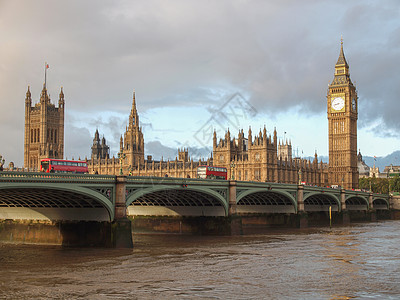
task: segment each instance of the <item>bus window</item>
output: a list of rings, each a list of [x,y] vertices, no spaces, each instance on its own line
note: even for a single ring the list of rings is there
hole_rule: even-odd
[[[42,171],[47,172],[47,171],[49,168],[49,161],[41,161],[41,163]]]

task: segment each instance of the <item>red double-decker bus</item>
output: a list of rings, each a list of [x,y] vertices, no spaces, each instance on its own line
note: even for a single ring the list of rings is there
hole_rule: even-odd
[[[197,178],[204,179],[222,179],[226,180],[227,178],[227,169],[223,167],[209,166],[199,166],[197,169]]]
[[[60,160],[62,159],[52,159],[46,158],[48,159],[42,159],[41,162],[40,172],[53,173],[88,173],[88,167],[86,162],[84,161]]]

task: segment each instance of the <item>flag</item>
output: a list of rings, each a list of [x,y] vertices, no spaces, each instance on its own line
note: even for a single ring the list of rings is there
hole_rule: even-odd
[[[49,67],[49,64],[46,63],[46,69],[50,68]]]
[[[374,160],[376,161],[376,156],[374,156]]]

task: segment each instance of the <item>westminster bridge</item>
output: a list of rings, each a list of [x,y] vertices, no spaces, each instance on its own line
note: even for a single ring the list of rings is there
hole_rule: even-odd
[[[390,195],[376,194],[366,192],[301,185],[259,182],[160,177],[138,177],[106,175],[29,173],[19,172],[0,172],[0,220],[48,221],[59,224],[64,221],[75,222],[88,222],[113,223],[142,216],[201,217],[223,217],[259,215],[309,215],[317,213],[328,215],[329,210],[334,214],[356,211],[361,212],[390,210]]]

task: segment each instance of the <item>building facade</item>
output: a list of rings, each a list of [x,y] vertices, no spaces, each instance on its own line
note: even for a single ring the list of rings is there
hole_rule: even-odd
[[[195,161],[189,157],[189,148],[178,149],[178,154],[175,160],[155,161],[149,155],[145,161],[144,148],[144,140],[142,130],[139,123],[139,117],[136,106],[136,100],[134,95],[128,125],[124,134],[120,140],[120,150],[118,158],[111,158],[100,155],[102,149],[98,132],[96,131],[92,148],[92,156],[88,162],[90,172],[100,174],[120,174],[122,169],[122,174],[136,176],[147,176],[193,178],[197,178],[197,167],[201,165],[213,165],[227,168],[229,178],[238,180],[289,183],[296,184],[301,183],[322,186],[328,185],[327,165],[318,161],[317,154],[312,162],[301,158],[292,158],[292,144],[287,142],[278,142],[276,129],[272,137],[267,135],[266,127],[258,136],[253,137],[251,128],[246,137],[241,129],[237,138],[231,138],[230,131],[226,133],[224,139],[217,140],[216,131],[213,135],[213,152],[211,157],[205,161]]]
[[[103,147],[99,137],[98,130],[96,131],[93,142],[91,159],[87,160],[90,173],[116,175],[121,173],[125,175],[140,176],[174,177],[189,178],[196,178],[198,165],[212,164],[211,160],[205,161],[193,161],[189,156],[187,148],[179,149],[177,158],[172,161],[155,161],[149,155],[145,161],[144,148],[144,139],[142,131],[139,121],[139,116],[136,105],[135,93],[134,91],[131,111],[129,117],[128,125],[124,133],[120,139],[120,147],[118,157],[111,157],[99,154],[104,152]]]
[[[27,168],[31,170],[40,170],[40,161],[44,158],[50,158],[63,159],[64,153],[64,114],[65,104],[64,95],[62,87],[59,95],[58,108],[53,104],[47,92],[46,86],[44,83],[39,102],[32,106],[32,99],[29,85],[26,93],[25,106],[25,123],[24,146],[24,168]]]
[[[344,55],[343,46],[343,41],[342,39],[339,57],[335,67],[334,79],[328,88],[327,97],[327,111],[329,127],[329,184],[341,186],[347,189],[357,189],[359,176],[357,162],[357,130],[358,108],[358,99],[356,89],[350,78],[349,67]]]
[[[248,181],[275,182],[279,183],[300,184],[305,184],[323,186],[328,185],[328,169],[326,164],[319,162],[316,153],[313,161],[299,158],[294,158],[286,151],[291,148],[291,144],[285,144],[287,147],[278,156],[278,147],[284,145],[282,142],[278,142],[276,129],[274,129],[273,136],[267,134],[266,127],[254,137],[250,128],[246,138],[242,129],[237,136],[231,139],[230,130],[226,132],[224,139],[217,140],[216,132],[214,132],[213,143],[213,161],[214,165],[227,168],[229,178],[234,179]]]

